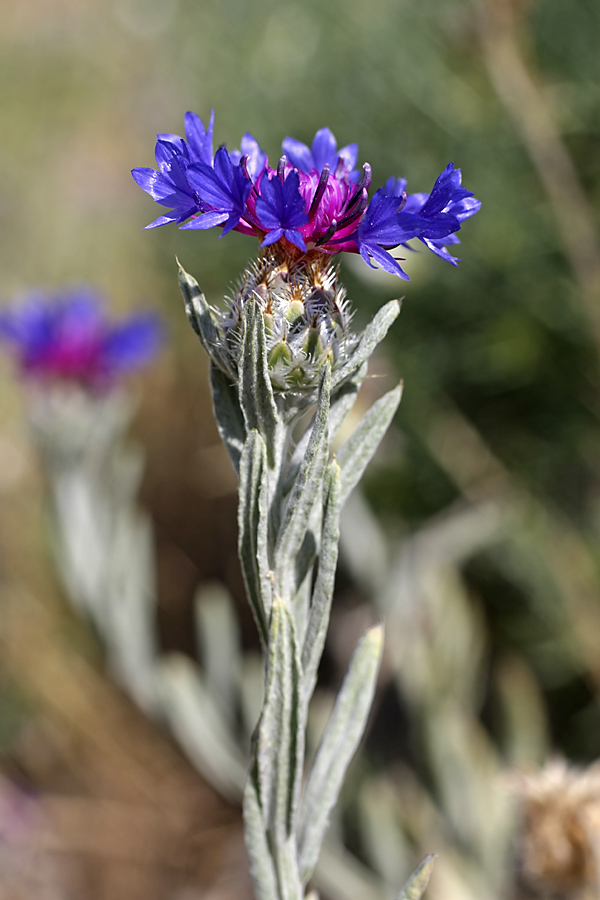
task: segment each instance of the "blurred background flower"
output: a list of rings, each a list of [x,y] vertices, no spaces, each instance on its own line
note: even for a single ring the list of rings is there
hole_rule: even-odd
[[[424,252],[406,252],[403,313],[380,353],[365,404],[403,377],[406,389],[393,431],[347,508],[333,629],[322,671],[322,714],[373,601],[389,617],[389,650],[376,712],[333,829],[376,882],[398,885],[425,851],[440,854],[428,893],[433,898],[517,896],[510,866],[511,820],[501,776],[507,769],[539,766],[552,750],[579,764],[600,758],[600,405],[600,253],[597,242],[600,201],[600,8],[595,0],[453,0],[274,3],[135,0],[0,2],[3,26],[0,36],[0,163],[0,293],[6,302],[32,284],[95,283],[124,315],[135,297],[158,303],[172,339],[156,364],[134,380],[144,394],[134,431],[146,450],[147,472],[141,496],[155,523],[161,648],[196,655],[192,603],[195,587],[216,580],[234,596],[245,654],[255,641],[235,557],[235,482],[212,419],[204,358],[184,317],[175,282],[175,253],[217,304],[254,252],[244,235],[164,228],[146,231],[150,201],[130,179],[133,166],[154,166],[153,141],[157,132],[179,133],[184,112],[218,110],[219,138],[234,148],[247,128],[273,160],[285,134],[309,145],[316,130],[329,125],[342,147],[354,141],[380,178],[407,176],[411,191],[426,191],[451,159],[483,210],[463,231],[459,270]],[[102,678],[100,647],[70,616],[49,570],[39,471],[26,439],[21,394],[6,359],[0,382],[0,547],[3,669],[0,678],[0,759],[3,770],[56,799],[67,835],[57,851],[74,863],[78,893],[87,898],[190,897],[200,890],[240,895],[243,859],[236,816]],[[350,256],[341,266],[358,327],[398,291],[398,280]],[[330,895],[342,889],[345,866],[331,878]],[[108,840],[116,825],[131,841]]]
[[[0,314],[0,340],[10,345],[23,376],[38,383],[71,382],[83,386],[92,391],[105,389],[127,373],[150,362],[157,353],[162,338],[159,318],[148,312],[133,315],[118,323],[112,323],[102,311],[102,299],[89,288],[74,290],[64,290],[48,296],[42,292],[32,293],[13,303],[12,308]]]

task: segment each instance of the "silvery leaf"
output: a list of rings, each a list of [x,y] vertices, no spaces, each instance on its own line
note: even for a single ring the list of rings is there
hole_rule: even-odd
[[[237,387],[231,377],[225,373],[211,361],[210,368],[210,378],[215,416],[219,432],[236,472],[239,473],[239,460],[246,437],[246,431],[243,414],[239,402]]]
[[[368,630],[355,651],[317,753],[300,805],[298,819],[298,852],[301,876],[304,883],[309,879],[314,869],[328,822],[329,815],[336,802],[346,770],[354,754],[365,728],[375,688],[383,646],[383,626],[379,625]]]
[[[303,683],[304,702],[307,704],[314,690],[318,668],[326,638],[328,628],[338,555],[339,531],[339,516],[341,504],[340,491],[340,467],[334,459],[329,465],[324,484],[323,518],[320,549],[317,572],[309,613],[302,653]]]
[[[337,452],[336,457],[341,469],[341,485],[342,503],[353,488],[356,486],[390,424],[401,400],[402,386],[400,385],[379,399],[366,413],[353,433]]]
[[[242,311],[243,332],[239,365],[239,399],[248,433],[255,428],[259,431],[266,445],[268,465],[274,468],[276,450],[278,417],[277,410],[268,368],[264,320],[258,304],[254,299],[249,299],[245,304]]]
[[[286,604],[276,597],[273,602],[269,634],[267,679],[264,704],[256,735],[256,754],[259,797],[265,830],[273,835],[274,843],[283,844],[294,832],[304,750],[304,728],[299,715],[300,701],[301,673],[295,635],[294,620]]]
[[[396,900],[421,900],[430,879],[433,870],[435,858],[434,854],[428,854],[417,867],[397,896]]]
[[[249,859],[250,869],[257,900],[279,900],[276,875],[273,860],[263,822],[263,817],[258,796],[258,789],[255,774],[251,771],[248,777],[244,793],[243,810],[245,841]]]
[[[399,314],[401,306],[399,300],[392,300],[378,311],[371,322],[364,330],[357,345],[349,355],[347,361],[336,371],[332,380],[332,391],[344,382],[359,369],[364,362],[368,360],[376,346],[382,341],[390,327]]]
[[[267,501],[266,497],[267,481],[267,468],[265,443],[257,430],[252,430],[247,438],[240,460],[239,477],[240,475],[238,513],[238,549],[249,601],[254,614],[260,636],[264,646],[268,645],[268,623],[271,610],[272,582],[270,576],[267,546]]]
[[[323,476],[328,452],[328,427],[329,389],[331,373],[330,365],[325,365],[320,378],[318,406],[306,451],[287,501],[275,549],[276,570],[279,577],[279,589],[284,595],[290,592],[294,573],[293,568],[295,559],[303,543],[311,513],[316,497],[320,496]]]
[[[186,314],[193,329],[202,343],[210,359],[233,378],[235,374],[226,353],[221,350],[222,338],[209,305],[196,280],[184,270],[178,261],[179,270],[178,275],[179,286],[184,299]]]

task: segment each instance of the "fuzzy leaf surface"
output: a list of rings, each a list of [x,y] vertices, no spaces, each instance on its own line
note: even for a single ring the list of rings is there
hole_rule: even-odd
[[[272,585],[269,575],[269,566],[267,546],[267,529],[268,525],[267,502],[267,466],[265,442],[255,428],[249,433],[240,458],[239,476],[238,535],[238,550],[250,605],[253,611],[263,646],[268,646],[268,625],[271,608]]]
[[[317,672],[327,633],[336,572],[340,531],[339,522],[341,503],[341,474],[339,464],[334,459],[329,465],[325,479],[322,529],[317,574],[312,596],[302,654],[303,684],[303,702],[307,705],[314,690],[317,678]]]
[[[239,367],[239,398],[245,421],[247,431],[257,428],[266,444],[268,464],[271,468],[275,465],[275,451],[277,438],[278,418],[276,405],[268,369],[267,353],[264,322],[259,306],[254,299],[249,299],[243,307],[242,316],[243,331]]]
[[[323,477],[328,451],[328,421],[331,369],[328,363],[322,370],[320,379],[317,409],[305,454],[288,498],[275,550],[276,570],[281,579],[280,590],[284,596],[290,593],[296,556],[302,547],[315,499],[321,495]]]
[[[278,900],[303,900],[304,893],[299,873],[295,835],[290,835],[285,842],[278,844],[272,848],[277,874],[279,893]]]
[[[391,422],[400,402],[402,393],[402,385],[398,386],[377,400],[364,416],[353,433],[335,455],[341,470],[341,489],[342,503],[359,481],[367,465],[373,456]]]
[[[257,900],[279,900],[276,874],[263,822],[263,818],[258,796],[258,790],[255,773],[250,772],[245,788],[243,802],[243,810],[245,841],[249,859],[251,875],[253,882]]]
[[[226,448],[235,470],[238,474],[240,458],[246,438],[246,431],[243,415],[239,403],[238,392],[230,376],[226,374],[211,361],[210,368],[210,379],[214,411],[220,436]]]
[[[348,358],[345,364],[336,370],[331,387],[332,391],[344,382],[358,370],[364,362],[368,360],[376,346],[382,341],[390,327],[400,313],[400,301],[394,300],[388,303],[379,310],[363,332],[357,345]]]
[[[187,273],[178,262],[179,269],[178,274],[179,286],[184,299],[186,314],[191,325],[204,347],[210,359],[214,361],[219,367],[233,378],[234,374],[226,354],[220,350],[221,336],[214,319],[213,314],[195,278]]]
[[[336,437],[335,436],[355,404],[357,395],[360,388],[367,375],[367,363],[365,362],[359,369],[352,378],[346,381],[333,392],[331,396],[329,426],[330,434],[330,438]]]
[[[313,872],[327,826],[330,813],[337,800],[345,772],[353,756],[364,731],[371,705],[380,663],[383,644],[383,627],[379,625],[368,630],[357,646],[327,726],[306,785],[298,815],[298,854],[302,881],[306,882]]]
[[[331,394],[330,399],[329,420],[328,424],[330,441],[334,438],[356,401],[357,394],[366,375],[367,368],[365,363],[361,371],[353,378],[339,387],[336,392]],[[314,419],[311,425],[298,442],[291,459],[288,480],[291,484],[306,452]]]
[[[257,731],[256,754],[259,797],[265,830],[273,836],[272,845],[282,846],[294,832],[304,750],[304,733],[300,707],[301,672],[295,634],[294,620],[286,604],[277,597],[273,600],[268,647],[268,664],[265,700]]]

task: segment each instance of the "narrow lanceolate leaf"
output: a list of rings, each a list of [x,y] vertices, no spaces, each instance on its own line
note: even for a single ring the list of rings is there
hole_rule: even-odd
[[[428,854],[417,867],[408,880],[396,898],[396,900],[421,900],[427,887],[431,875],[433,870],[435,858],[434,854]]]
[[[250,771],[244,793],[243,810],[245,841],[248,854],[252,879],[257,900],[279,900],[277,885],[277,878],[263,821],[262,811],[259,802],[256,772]]]
[[[273,602],[270,626],[267,680],[264,704],[257,731],[256,748],[257,779],[264,826],[272,838],[271,845],[282,846],[294,832],[304,750],[304,730],[302,726],[300,704],[300,683],[301,673],[293,618],[286,604],[276,597]]]
[[[240,477],[238,515],[238,548],[248,596],[256,621],[263,646],[268,645],[268,623],[271,610],[272,583],[270,577],[267,550],[267,469],[265,444],[258,432],[254,429],[248,436],[240,458],[239,477]]]
[[[294,574],[289,602],[290,607],[293,611],[296,630],[296,636],[299,648],[302,648],[307,623],[313,579],[313,570],[318,551],[316,535],[320,532],[320,509],[314,507],[304,539],[295,560]]]
[[[338,555],[340,506],[340,468],[335,460],[330,463],[325,480],[322,531],[317,573],[312,596],[302,654],[303,682],[303,704],[307,705],[314,690],[317,678],[317,672],[324,646],[328,628]]]
[[[236,472],[239,473],[239,462],[246,437],[246,433],[243,415],[239,403],[238,392],[232,377],[226,374],[211,361],[210,370],[210,378],[215,416],[219,432]]]
[[[178,277],[180,289],[184,299],[186,313],[190,324],[202,343],[209,357],[223,370],[227,372],[233,379],[234,375],[226,355],[220,349],[221,337],[209,306],[204,295],[200,289],[196,280],[184,270],[178,261],[179,270]]]
[[[345,772],[363,734],[372,701],[379,669],[383,643],[383,626],[375,626],[366,633],[355,651],[313,765],[300,806],[298,820],[298,852],[301,877],[304,883],[309,879],[314,869],[328,822],[329,815],[337,799]]]
[[[332,391],[349,378],[371,355],[376,346],[382,341],[390,327],[400,312],[400,301],[392,300],[379,310],[371,322],[364,330],[357,345],[344,365],[337,369],[332,380]]]
[[[321,372],[317,409],[306,451],[288,498],[275,550],[276,570],[280,580],[279,589],[283,596],[289,594],[294,574],[295,558],[303,543],[307,528],[311,511],[316,498],[321,495],[323,477],[328,451],[328,427],[329,393],[331,369],[328,363]]]
[[[365,362],[350,380],[347,381],[336,390],[331,396],[329,423],[330,439],[334,438],[347,416],[353,408],[359,390],[367,374],[367,363]]]
[[[278,900],[303,900],[304,894],[298,867],[296,839],[294,835],[290,835],[285,842],[274,844],[272,850],[277,876],[279,893]]]
[[[354,405],[359,389],[366,375],[367,368],[365,363],[361,372],[357,373],[356,377],[344,383],[330,398],[329,421],[328,419],[329,439],[332,440],[336,434]],[[305,454],[312,429],[308,428],[296,446],[289,466],[289,483],[294,478]]]
[[[257,427],[264,440],[267,448],[267,457],[270,468],[275,465],[275,450],[277,426],[277,411],[268,368],[264,321],[258,305],[254,299],[249,299],[245,304],[242,312],[243,330],[239,369],[239,399],[245,420],[247,432]]]
[[[400,403],[402,392],[402,384],[386,394],[375,403],[365,415],[353,433],[335,455],[341,469],[341,485],[342,503],[359,481],[368,463],[374,454],[390,423]]]

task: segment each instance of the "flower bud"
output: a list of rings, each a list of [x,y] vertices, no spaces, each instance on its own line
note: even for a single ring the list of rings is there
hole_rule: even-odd
[[[257,301],[264,317],[268,365],[273,388],[278,392],[309,393],[317,388],[320,370],[328,358],[333,361],[333,368],[343,363],[356,340],[349,328],[351,317],[343,288],[338,283],[338,271],[323,254],[309,254],[300,258],[289,256],[278,249],[268,248],[262,257],[248,268],[221,321],[224,341],[233,371],[237,370],[241,337],[241,310],[246,302]]]

